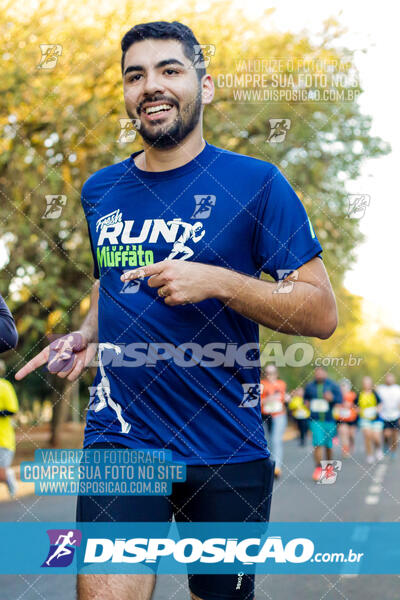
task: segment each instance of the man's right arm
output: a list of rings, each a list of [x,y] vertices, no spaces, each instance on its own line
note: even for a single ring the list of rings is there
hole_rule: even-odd
[[[97,279],[92,288],[90,302],[90,307],[88,313],[79,330],[89,343],[93,342],[97,343],[98,337],[98,311],[99,289],[100,281]]]
[[[70,381],[75,381],[94,358],[97,349],[98,329],[98,310],[99,288],[99,279],[94,284],[91,293],[90,307],[88,313],[79,330],[73,332],[63,337],[74,335],[74,340],[71,351],[71,357],[73,354],[73,362],[69,360],[57,360],[57,350],[54,345],[60,346],[60,338],[48,345],[15,374],[16,380],[21,380],[27,375],[48,362],[51,348],[54,355],[52,358],[52,364],[57,364],[56,368],[52,368],[51,372],[57,375],[61,378],[66,378]]]

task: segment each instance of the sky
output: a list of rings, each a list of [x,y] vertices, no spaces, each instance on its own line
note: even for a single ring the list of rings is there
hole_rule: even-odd
[[[256,16],[269,7],[277,9],[271,18],[271,25],[279,30],[296,32],[304,29],[311,33],[321,31],[323,20],[334,15],[348,31],[341,39],[341,44],[355,50],[367,48],[366,55],[358,50],[355,59],[364,91],[359,100],[363,112],[370,115],[373,119],[371,133],[389,142],[392,148],[391,155],[365,161],[359,179],[349,182],[348,193],[369,195],[371,200],[364,216],[360,221],[360,228],[367,239],[357,250],[357,261],[353,269],[346,275],[345,284],[349,291],[364,298],[364,307],[368,318],[379,320],[400,331],[399,285],[396,274],[397,262],[399,258],[400,228],[400,207],[397,174],[400,169],[400,140],[398,123],[398,105],[400,97],[400,79],[395,71],[398,55],[398,19],[395,14],[395,5],[387,0],[381,0],[379,4],[362,2],[358,0],[333,0],[329,2],[306,0],[300,3],[293,0],[246,0],[246,10],[250,16]],[[242,0],[233,0],[239,6],[243,6]]]

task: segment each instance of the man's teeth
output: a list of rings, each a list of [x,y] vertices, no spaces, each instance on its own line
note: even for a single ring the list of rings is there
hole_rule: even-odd
[[[148,107],[144,109],[146,113],[146,114],[150,114],[162,111],[168,110],[173,107],[171,105],[163,104],[165,105],[161,105],[150,107]]]

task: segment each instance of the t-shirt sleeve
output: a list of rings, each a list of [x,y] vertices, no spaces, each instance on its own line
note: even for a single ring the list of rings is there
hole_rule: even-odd
[[[277,167],[273,166],[266,177],[257,210],[254,243],[255,258],[259,268],[273,277],[276,281],[284,279],[292,272],[322,252],[322,248],[317,238],[310,220],[299,198],[287,180],[282,174]]]
[[[18,401],[14,388],[10,382],[6,380],[2,380],[0,390],[0,410],[4,410],[13,413],[17,413],[19,408]]]
[[[87,180],[82,187],[81,198],[81,203],[86,217],[88,234],[91,249],[93,260],[93,274],[94,278],[99,279],[99,272],[96,254],[90,230],[89,217],[93,208],[87,198],[88,182]]]
[[[99,279],[99,272],[96,254],[94,248],[92,237],[90,231],[89,224],[88,227],[88,234],[92,253],[93,261],[93,274],[94,278]]]
[[[16,347],[18,340],[18,335],[13,317],[6,303],[0,294],[0,353],[4,352],[8,350]]]

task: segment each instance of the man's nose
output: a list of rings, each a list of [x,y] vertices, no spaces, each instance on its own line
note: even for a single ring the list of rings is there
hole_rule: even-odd
[[[159,75],[155,73],[147,73],[145,80],[144,88],[143,90],[145,94],[150,95],[154,95],[156,92],[163,93],[165,89],[163,84]]]

